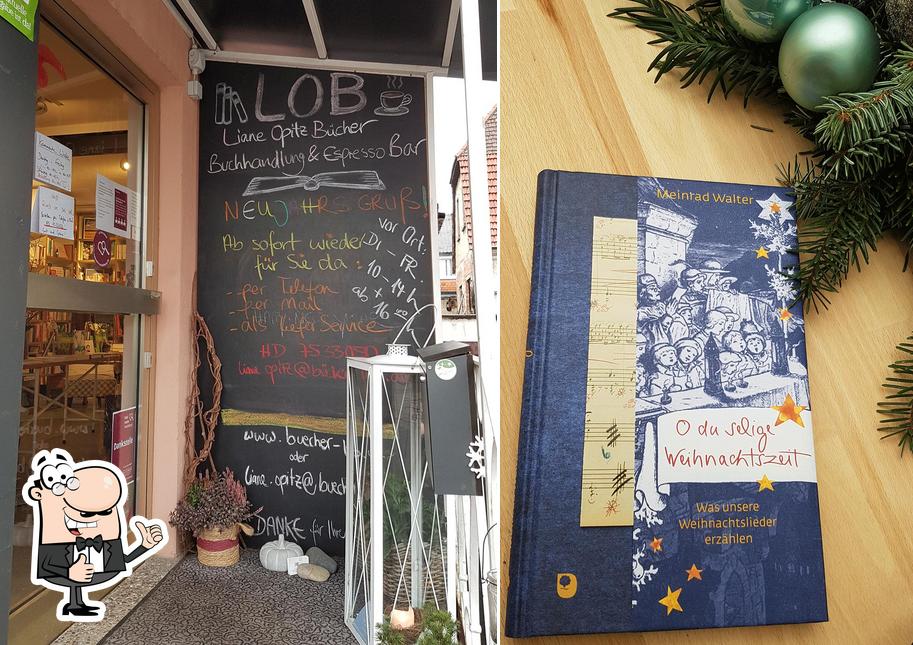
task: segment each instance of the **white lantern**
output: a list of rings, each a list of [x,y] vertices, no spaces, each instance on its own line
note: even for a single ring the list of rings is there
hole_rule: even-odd
[[[415,356],[386,354],[368,359],[350,358],[347,363],[347,493],[345,583],[345,622],[361,645],[375,645],[378,627],[388,615],[393,629],[408,629],[415,621],[413,609],[430,603],[455,615],[456,591],[452,569],[455,559],[448,551],[450,541],[445,538],[454,527],[445,508],[452,509],[452,503],[433,493],[423,436],[425,421],[423,401],[422,364]]]

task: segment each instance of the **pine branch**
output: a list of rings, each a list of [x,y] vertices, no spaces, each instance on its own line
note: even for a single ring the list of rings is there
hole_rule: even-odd
[[[910,124],[905,123],[871,138],[859,140],[851,147],[846,149],[823,153],[818,163],[826,175],[846,179],[859,180],[873,175],[895,163],[896,160],[904,156],[913,146],[913,129]]]
[[[827,175],[839,178],[859,179],[871,175],[892,164],[913,146],[913,52],[905,46],[896,53],[884,70],[885,80],[876,83],[871,91],[830,97],[825,101],[826,113],[815,126],[814,137],[817,144],[815,155],[819,158],[818,163]]]
[[[913,454],[913,358],[907,358],[894,362],[889,368],[894,376],[889,376],[883,386],[889,391],[884,401],[878,403],[878,413],[884,416],[880,422],[879,431],[884,433],[883,438],[890,438],[897,437],[902,456],[905,449],[910,450]],[[898,345],[897,349],[913,357],[913,335]]]
[[[801,263],[788,276],[797,281],[798,300],[804,301],[805,308],[827,308],[830,303],[828,295],[837,291],[848,274],[851,265],[861,270],[861,260],[868,263],[869,252],[875,249],[883,230],[883,212],[879,191],[873,188],[873,180],[857,181],[838,180],[824,174],[810,162],[803,166],[798,161],[781,169],[782,181],[795,195],[796,219],[800,229],[798,252],[803,255]]]
[[[777,64],[777,50],[775,46],[752,43],[741,37],[726,21],[720,9],[718,0],[700,0],[690,8],[697,17],[666,0],[631,0],[636,5],[617,8],[608,16],[628,22],[657,36],[648,44],[665,46],[648,67],[648,71],[656,71],[655,83],[672,70],[684,70],[681,79],[682,88],[710,79],[708,103],[718,88],[726,98],[733,90],[742,89],[746,106],[752,96],[768,96],[776,93],[781,86]]]
[[[815,131],[822,118],[822,114],[808,110],[796,104],[786,115],[783,121],[795,129],[803,136],[811,141],[815,140]]]
[[[910,150],[904,159],[898,161],[887,172],[883,173],[885,177],[881,190],[885,217],[885,228],[895,231],[907,248],[904,260],[903,271],[907,271],[913,251],[913,150]]]

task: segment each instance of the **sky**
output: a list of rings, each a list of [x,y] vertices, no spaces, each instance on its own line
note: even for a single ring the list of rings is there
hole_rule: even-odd
[[[435,183],[436,197],[439,211],[448,213],[452,212],[452,195],[450,185],[450,176],[455,156],[467,141],[464,88],[463,80],[458,78],[435,77],[433,86],[434,96],[434,123]],[[481,113],[475,116],[475,123],[480,127],[488,113],[498,102],[498,82],[482,81],[480,90],[483,96]]]

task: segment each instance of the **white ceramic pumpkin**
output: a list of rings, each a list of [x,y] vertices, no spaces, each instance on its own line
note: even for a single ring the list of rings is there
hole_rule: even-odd
[[[262,546],[259,553],[261,564],[269,570],[287,572],[287,561],[289,557],[303,556],[303,548],[293,542],[286,541],[283,535],[279,535],[278,540],[269,542]]]

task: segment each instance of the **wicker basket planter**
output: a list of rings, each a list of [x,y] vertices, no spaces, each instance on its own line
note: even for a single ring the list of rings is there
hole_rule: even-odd
[[[236,524],[230,528],[212,527],[200,531],[196,537],[197,553],[198,561],[205,566],[216,567],[225,567],[235,565],[240,560],[239,530],[248,535],[252,535],[252,528],[245,524]]]
[[[410,574],[411,568],[411,548],[405,543],[400,543],[397,548],[391,548],[384,560],[383,590],[385,603],[392,603],[396,595],[401,567],[406,571],[403,583],[399,590],[398,604],[409,603],[411,580]],[[445,598],[445,563],[439,548],[430,546],[430,562],[423,562],[424,602],[433,602],[435,597],[428,580],[429,574],[439,599]],[[426,542],[424,550],[429,551],[429,546]]]
[[[238,536],[239,527],[235,525],[230,528],[214,527],[201,530],[196,538],[198,561],[205,566],[216,567],[225,567],[234,565],[239,561],[240,555]]]

